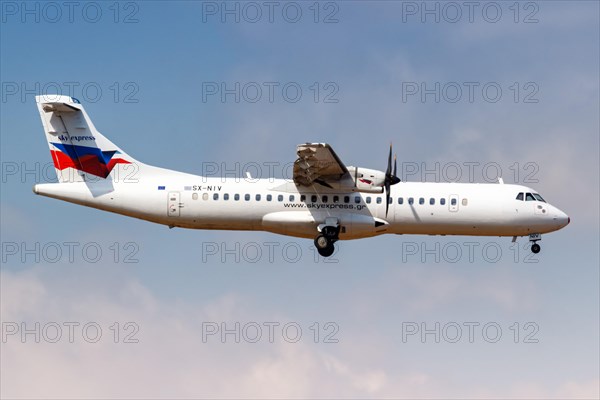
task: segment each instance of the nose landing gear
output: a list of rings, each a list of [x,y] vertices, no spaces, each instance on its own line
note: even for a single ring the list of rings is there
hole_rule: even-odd
[[[531,249],[532,253],[537,254],[541,251],[541,248],[539,244],[537,244],[537,241],[541,240],[541,234],[530,234],[529,236],[529,240],[532,244]]]

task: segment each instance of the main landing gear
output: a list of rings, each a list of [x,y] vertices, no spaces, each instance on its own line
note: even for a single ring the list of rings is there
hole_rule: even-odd
[[[319,253],[323,257],[329,257],[334,253],[335,249],[334,244],[339,238],[339,234],[340,226],[324,226],[321,230],[320,234],[314,239],[314,243]]]

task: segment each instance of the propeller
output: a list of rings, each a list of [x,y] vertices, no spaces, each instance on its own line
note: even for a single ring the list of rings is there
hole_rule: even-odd
[[[386,171],[385,176],[384,184],[386,195],[386,218],[388,213],[391,195],[390,190],[391,185],[399,183],[400,181],[396,174],[397,172],[397,164],[396,155],[394,155],[394,162],[393,173],[392,170],[392,145],[390,142],[390,148],[388,158],[388,162]]]

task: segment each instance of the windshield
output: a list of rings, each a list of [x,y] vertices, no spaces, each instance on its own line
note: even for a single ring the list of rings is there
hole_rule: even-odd
[[[543,202],[545,202],[545,201],[542,197],[542,196],[536,193],[533,193],[533,197],[534,196],[536,200]]]

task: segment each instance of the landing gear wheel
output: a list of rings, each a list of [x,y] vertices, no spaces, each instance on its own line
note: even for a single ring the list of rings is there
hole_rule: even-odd
[[[331,256],[334,252],[335,248],[333,244],[331,244],[327,247],[322,249],[318,248],[318,250],[319,254],[323,257],[327,257]]]
[[[334,253],[335,249],[334,244],[339,238],[340,226],[335,226],[327,225],[322,227],[318,236],[314,239],[314,243],[319,253],[323,257],[329,257]]]
[[[335,248],[333,243],[335,240],[323,234],[320,234],[315,238],[314,243],[319,253],[323,257],[327,257],[331,256],[334,252]]]
[[[533,243],[531,247],[531,251],[535,254],[539,253],[541,249],[540,245],[536,243]]]
[[[329,238],[321,234],[317,236],[314,240],[315,247],[320,251],[332,246],[332,244]]]

